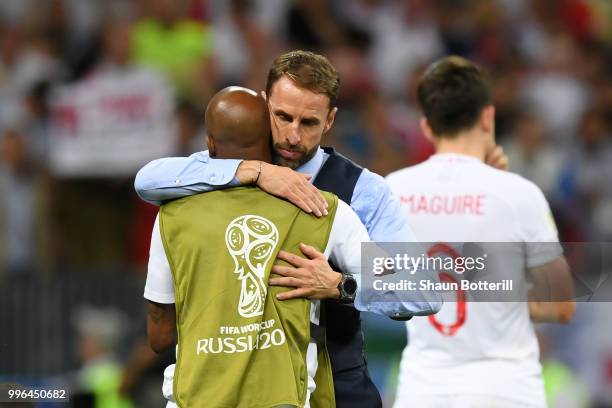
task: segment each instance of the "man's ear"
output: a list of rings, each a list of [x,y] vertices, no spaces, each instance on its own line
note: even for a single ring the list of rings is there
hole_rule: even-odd
[[[422,116],[420,120],[420,127],[423,134],[426,138],[426,139],[435,144],[435,140],[432,129],[431,128],[426,118],[427,117]]]
[[[494,133],[495,125],[495,108],[492,104],[482,109],[480,120],[482,129],[487,133]]]
[[[331,128],[334,122],[336,114],[339,108],[335,107],[330,110],[330,111],[327,116],[325,126],[322,134],[326,134]]]
[[[265,91],[261,91],[260,94],[263,99],[267,101],[267,95]]]
[[[206,142],[208,147],[209,155],[210,157],[214,157],[216,156],[216,152],[215,147],[214,140],[207,132],[206,135]]]

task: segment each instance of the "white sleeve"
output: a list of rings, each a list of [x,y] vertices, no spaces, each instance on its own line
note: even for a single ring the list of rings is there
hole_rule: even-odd
[[[168,260],[163,245],[159,225],[159,213],[154,223],[151,240],[150,251],[147,276],[144,293],[145,298],[156,303],[169,304],[175,303],[174,289],[172,275]]]
[[[521,229],[526,250],[526,262],[528,268],[537,267],[552,261],[562,255],[562,249],[559,243],[557,228],[548,203],[540,188],[531,183],[521,196],[520,202],[522,207],[518,209],[521,225]]]
[[[351,274],[355,277],[358,286],[354,302],[355,309],[392,317],[404,317],[416,315],[425,315],[437,312],[442,304],[440,295],[436,292],[427,291],[418,293],[410,299],[403,299],[402,293],[391,290],[379,291],[367,286],[362,287],[361,270],[361,242],[372,242],[365,227],[361,222],[357,214],[345,203],[339,200],[327,247],[324,252],[325,256],[337,266],[342,272]]]
[[[361,271],[361,242],[370,242],[370,238],[366,229],[355,212],[343,200],[338,200],[338,205],[332,225],[328,242],[324,255],[338,267],[342,272],[354,275],[360,275]]]

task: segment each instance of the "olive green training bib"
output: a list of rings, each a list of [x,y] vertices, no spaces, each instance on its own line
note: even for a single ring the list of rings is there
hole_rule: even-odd
[[[268,286],[267,282],[278,251],[282,249],[300,255],[299,242],[308,243],[322,252],[326,246],[337,206],[337,197],[324,192],[329,205],[329,216],[318,218],[303,212],[291,204],[253,187],[238,187],[183,198],[163,205],[160,211],[160,228],[162,239],[172,272],[175,290],[178,337],[178,352],[174,383],[174,398],[181,408],[221,407],[234,408],[268,408],[283,404],[302,407],[305,402],[307,387],[306,353],[310,337],[310,301],[305,298],[279,302],[274,295],[289,289]],[[310,400],[312,408],[335,406],[330,364],[326,350],[320,346],[316,391],[317,401]]]

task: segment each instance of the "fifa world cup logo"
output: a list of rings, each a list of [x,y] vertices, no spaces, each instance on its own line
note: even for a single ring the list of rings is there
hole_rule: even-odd
[[[238,313],[243,317],[251,317],[263,315],[265,299],[267,292],[267,284],[264,280],[265,271],[278,243],[279,235],[276,226],[269,220],[260,216],[252,215],[245,215],[232,220],[227,227],[225,237],[227,248],[234,261],[235,266],[234,272],[241,283],[241,291],[238,306]]]

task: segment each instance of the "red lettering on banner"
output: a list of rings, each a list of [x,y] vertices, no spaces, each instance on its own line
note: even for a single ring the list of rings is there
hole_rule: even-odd
[[[53,120],[58,127],[62,128],[65,132],[71,136],[75,136],[78,123],[78,114],[77,110],[74,106],[64,105],[58,105],[52,108],[52,116]]]
[[[122,119],[127,121],[148,119],[150,115],[149,113],[150,107],[150,97],[146,95],[123,95],[119,96],[105,97],[100,101],[102,108]]]
[[[484,203],[486,196],[482,194],[473,195],[468,194],[464,195],[446,196],[435,195],[431,196],[421,195],[400,195],[400,205],[408,207],[409,212],[415,214],[426,214],[437,215],[443,213],[449,215],[484,215]]]

